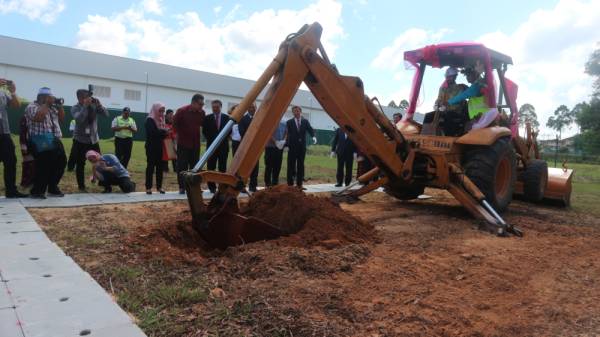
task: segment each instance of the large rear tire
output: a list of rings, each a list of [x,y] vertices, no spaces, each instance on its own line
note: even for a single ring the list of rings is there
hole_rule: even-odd
[[[485,195],[485,199],[499,212],[504,211],[508,206],[512,200],[516,178],[516,164],[515,153],[508,137],[502,137],[490,146],[475,146],[468,148],[464,156],[463,165],[466,174],[481,191]]]
[[[548,180],[548,168],[547,163],[543,160],[535,159],[530,161],[526,169],[520,175],[519,179],[523,184],[523,195],[526,200],[532,202],[538,202],[543,199]]]

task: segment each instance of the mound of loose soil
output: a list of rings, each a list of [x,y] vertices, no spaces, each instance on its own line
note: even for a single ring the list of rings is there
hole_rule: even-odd
[[[263,191],[257,192],[242,211],[243,215],[256,217],[282,228],[287,235],[276,240],[274,244],[297,247],[309,247],[318,246],[333,248],[349,244],[358,244],[372,242],[376,239],[374,227],[347,213],[327,198],[308,195],[297,189],[286,186],[278,186]],[[175,217],[156,217],[149,223],[139,227],[125,237],[125,249],[139,253],[141,257],[148,259],[160,259],[168,263],[199,263],[204,261],[206,257],[216,254],[193,228],[191,222],[191,215],[188,209],[182,208]]]
[[[280,185],[255,193],[243,211],[244,216],[251,216],[259,218],[280,228],[289,235],[276,240],[282,244],[304,247],[317,245],[324,246],[329,248],[350,243],[359,243],[372,242],[376,239],[374,227],[351,215],[343,210],[328,198],[308,195],[296,188],[283,185]]]

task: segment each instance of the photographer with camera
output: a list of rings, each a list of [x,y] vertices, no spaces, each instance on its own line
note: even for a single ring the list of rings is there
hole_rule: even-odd
[[[16,87],[13,81],[0,78],[0,87],[6,87],[8,94],[5,90],[0,90],[0,162],[2,162],[4,167],[4,176],[5,194],[7,198],[15,198],[26,197],[27,195],[21,193],[17,190],[16,183],[16,163],[15,146],[10,135],[10,130],[8,116],[8,107],[14,108],[18,108],[20,105],[18,97],[16,94]]]
[[[81,89],[77,90],[76,95],[79,102],[71,108],[71,113],[76,122],[75,129],[73,133],[73,150],[72,152],[75,157],[75,168],[78,187],[80,192],[86,192],[84,173],[84,169],[86,161],[86,154],[90,149],[100,153],[97,119],[98,114],[104,115],[105,117],[109,116],[108,112],[97,98],[93,97],[92,86],[90,85],[88,89]]]
[[[27,106],[25,112],[29,135],[30,148],[33,154],[35,165],[34,182],[30,197],[35,198],[45,199],[46,189],[49,195],[60,197],[65,196],[57,186],[63,176],[66,163],[66,156],[61,139],[62,135],[60,127],[60,122],[64,120],[65,113],[63,107],[64,100],[61,98],[55,98],[52,93],[50,88],[44,87],[39,90],[36,101]]]

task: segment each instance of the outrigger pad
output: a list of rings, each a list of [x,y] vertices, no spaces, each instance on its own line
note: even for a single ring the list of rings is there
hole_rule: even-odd
[[[275,239],[284,234],[282,230],[266,222],[254,217],[246,217],[239,214],[230,212],[223,210],[211,218],[207,225],[197,224],[200,226],[195,226],[205,241],[210,245],[216,248],[225,249],[230,246],[234,246],[252,242]]]

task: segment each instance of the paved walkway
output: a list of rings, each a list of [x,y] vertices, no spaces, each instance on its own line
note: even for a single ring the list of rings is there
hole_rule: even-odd
[[[70,194],[62,198],[34,199],[0,199],[0,337],[58,337],[81,336],[108,337],[141,337],[146,335],[132,322],[130,317],[90,275],[83,270],[55,244],[48,238],[28,212],[26,207],[67,207],[106,204],[186,199],[184,195],[173,192],[148,195],[141,192],[128,194]],[[307,192],[329,192],[339,189],[330,184],[307,185]],[[205,192],[204,198],[210,198],[212,194]]]

